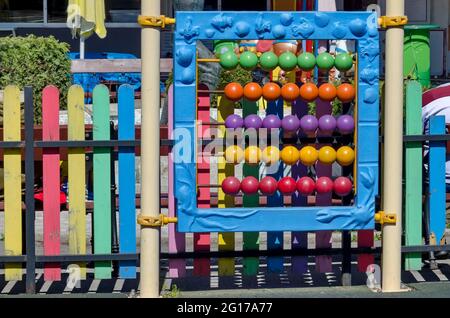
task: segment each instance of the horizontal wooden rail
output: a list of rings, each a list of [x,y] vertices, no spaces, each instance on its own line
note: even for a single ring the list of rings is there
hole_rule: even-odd
[[[141,59],[87,59],[81,60],[77,59],[71,61],[71,72],[74,73],[141,73]],[[171,73],[173,66],[173,60],[170,58],[164,58],[160,60],[160,73]]]

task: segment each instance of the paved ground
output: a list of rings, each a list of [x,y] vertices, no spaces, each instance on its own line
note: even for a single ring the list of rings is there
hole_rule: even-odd
[[[163,259],[161,270],[161,288],[163,297],[177,297],[196,298],[200,297],[249,298],[280,298],[303,297],[444,297],[450,297],[450,260],[439,261],[439,270],[431,270],[426,267],[420,271],[403,271],[402,276],[402,282],[413,290],[398,294],[383,294],[372,291],[366,285],[367,275],[357,272],[355,262],[352,269],[352,287],[342,287],[340,269],[338,262],[334,263],[333,272],[327,273],[317,273],[314,269],[314,264],[310,263],[308,273],[298,274],[292,272],[288,257],[285,257],[285,270],[281,273],[269,273],[263,258],[258,276],[246,277],[242,275],[242,267],[238,260],[235,275],[230,277],[218,277],[216,265],[212,265],[210,277],[193,277],[191,263],[187,268],[187,278],[167,278],[167,261]],[[135,297],[139,291],[139,279],[119,279],[95,280],[90,270],[87,280],[81,282],[80,288],[69,289],[66,285],[68,274],[64,272],[62,282],[44,282],[42,273],[37,274],[37,296],[66,297]],[[0,269],[0,297],[17,296],[23,297],[24,287],[24,281],[4,282],[4,271]]]

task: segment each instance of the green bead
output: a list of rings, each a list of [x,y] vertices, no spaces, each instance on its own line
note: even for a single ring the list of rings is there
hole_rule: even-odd
[[[257,66],[258,62],[258,58],[255,53],[247,51],[241,54],[239,58],[239,63],[242,68],[246,70],[252,70]]]
[[[278,65],[278,57],[275,53],[271,52],[266,52],[262,54],[259,60],[260,65],[263,70],[268,71],[275,69]]]
[[[297,65],[297,59],[296,55],[291,52],[288,52],[290,51],[282,53],[279,57],[279,64],[280,68],[286,71],[290,71],[294,69]]]
[[[316,59],[316,62],[319,69],[324,70],[330,70],[334,65],[334,59],[332,55],[326,52],[319,54]]]
[[[338,54],[335,59],[335,65],[338,70],[343,72],[347,71],[351,69],[353,64],[353,60],[351,55],[346,53],[341,53],[343,54]]]
[[[304,52],[298,56],[297,62],[299,67],[303,70],[306,71],[310,71],[313,69],[314,69],[316,63],[316,59],[314,55],[313,54],[308,52]]]
[[[225,53],[220,56],[220,64],[224,69],[229,70],[235,69],[239,62],[239,60],[237,56],[234,52],[230,52],[230,51]]]

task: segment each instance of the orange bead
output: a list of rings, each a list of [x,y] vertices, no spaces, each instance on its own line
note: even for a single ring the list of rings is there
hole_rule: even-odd
[[[247,100],[251,101],[255,101],[259,100],[262,95],[262,89],[260,85],[256,83],[252,82],[250,83],[249,83],[244,86],[244,95]]]
[[[302,99],[308,102],[312,102],[313,101],[318,97],[319,91],[316,85],[312,83],[304,83],[300,88],[300,95]]]
[[[224,93],[227,99],[228,99],[235,102],[241,99],[244,93],[244,89],[243,88],[239,83],[233,82],[228,84],[227,84],[224,89]]]
[[[333,84],[329,83],[324,83],[326,84],[322,84],[319,88],[319,96],[322,100],[327,101],[331,101],[335,99],[337,92],[336,88]]]
[[[281,90],[280,86],[275,83],[270,82],[268,83],[267,83],[263,86],[262,91],[263,97],[268,101],[272,101],[276,100],[280,97],[281,91]]]
[[[293,101],[297,99],[300,93],[300,90],[296,84],[292,83],[287,83],[289,84],[285,84],[281,89],[281,95],[285,101]]]
[[[355,93],[356,95],[355,89],[353,86],[353,85],[346,83],[339,85],[337,89],[337,96],[339,99],[340,100],[345,103],[350,102],[355,98]]]

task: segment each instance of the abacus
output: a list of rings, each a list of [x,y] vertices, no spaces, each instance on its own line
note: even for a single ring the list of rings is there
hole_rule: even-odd
[[[379,94],[378,90],[379,54],[377,20],[376,13],[366,12],[177,12],[175,37],[173,134],[174,138],[174,189],[178,222],[177,229],[181,232],[227,232],[357,230],[374,228],[375,198],[378,191],[378,146]],[[222,163],[229,168],[244,163],[244,176],[241,180],[230,174],[218,184],[198,184],[198,153],[203,150],[197,127],[198,76],[197,63],[218,62],[227,71],[239,66],[250,71],[258,67],[268,72],[278,67],[285,71],[301,70],[310,71],[317,67],[324,72],[334,68],[344,72],[355,66],[353,83],[344,82],[337,86],[330,83],[267,83],[263,85],[253,82],[242,84],[229,82],[221,92],[228,108],[220,114],[224,121],[203,124],[221,126],[227,132],[260,133],[264,129],[271,134],[271,142],[264,146],[247,142],[226,144],[224,151],[214,154],[223,158]],[[272,52],[257,53],[249,51],[239,53],[227,52],[216,59],[198,59],[196,52],[197,41],[208,40],[355,40],[356,50],[353,55],[341,53],[334,57],[326,52],[316,55],[306,51],[298,55],[286,51],[278,56]],[[242,193],[244,198],[256,198],[251,206],[237,207],[204,207],[198,201],[198,190],[215,186],[229,202]],[[354,103],[354,116],[344,114],[337,117],[319,111],[320,103],[329,105],[336,98],[343,103]],[[335,160],[339,165],[353,170],[348,176],[320,176],[320,167],[327,166],[328,171]],[[267,102],[264,119],[256,114],[256,102],[262,98]],[[350,198],[346,205],[332,204],[331,193],[340,198]],[[243,116],[235,114],[233,106],[236,101],[243,101]],[[314,201],[314,196],[326,195],[330,199],[326,205]],[[306,113],[310,102],[317,102],[315,115]],[[283,111],[285,101],[291,104],[291,115],[285,115]],[[275,166],[274,173],[264,174],[265,166]],[[284,175],[285,167],[291,167],[290,175]],[[301,206],[295,206],[294,201],[305,201]]]

